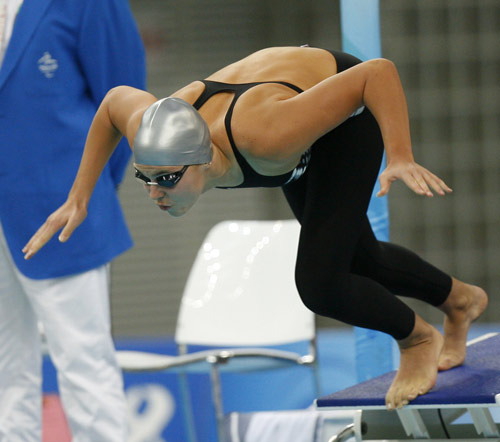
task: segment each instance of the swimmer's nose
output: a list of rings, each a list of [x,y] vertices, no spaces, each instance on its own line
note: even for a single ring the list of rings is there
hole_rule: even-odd
[[[166,196],[166,192],[161,186],[155,185],[150,185],[148,186],[147,186],[149,190],[149,195],[151,199],[158,200],[163,198]]]

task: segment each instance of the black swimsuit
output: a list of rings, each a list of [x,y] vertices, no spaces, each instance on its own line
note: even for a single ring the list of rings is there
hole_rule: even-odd
[[[283,175],[270,177],[257,174],[240,154],[234,143],[230,129],[232,112],[235,102],[243,92],[260,83],[229,85],[207,81],[205,90],[194,105],[199,107],[214,94],[224,91],[234,92],[235,96],[227,113],[225,123],[228,136],[235,155],[244,175],[244,183],[237,187],[281,186],[289,204],[301,227],[295,277],[298,290],[305,305],[314,312],[353,325],[382,331],[398,339],[406,338],[414,328],[415,313],[395,295],[409,296],[437,306],[445,301],[451,289],[451,278],[410,251],[396,245],[379,241],[375,238],[366,214],[383,156],[383,142],[377,122],[368,109],[349,119],[316,141],[310,149],[298,179],[293,180],[293,171]],[[347,54],[333,52],[339,73],[361,61]],[[296,86],[279,82],[299,92]]]
[[[235,104],[241,95],[253,87],[263,84],[272,83],[283,84],[301,94],[301,89],[289,83],[280,81],[268,82],[260,82],[240,84],[230,84],[205,80],[202,80],[205,86],[204,91],[193,105],[198,110],[208,100],[214,95],[224,92],[229,92],[234,93],[234,97],[226,114],[225,119],[225,125],[228,137],[234,154],[243,174],[244,179],[242,183],[237,186],[231,187],[218,187],[221,188],[237,188],[260,187],[280,187],[296,180],[305,172],[310,158],[310,151],[306,151],[302,156],[296,168],[291,171],[281,175],[271,176],[259,174],[254,170],[239,151],[235,144],[231,129],[231,120]]]

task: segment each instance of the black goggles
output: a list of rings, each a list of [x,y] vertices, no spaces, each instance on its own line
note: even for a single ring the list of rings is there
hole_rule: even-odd
[[[135,168],[135,177],[143,182],[148,185],[158,185],[162,187],[171,188],[175,186],[178,183],[189,166],[190,165],[185,165],[181,170],[174,172],[166,173],[158,176],[153,180],[147,177]]]

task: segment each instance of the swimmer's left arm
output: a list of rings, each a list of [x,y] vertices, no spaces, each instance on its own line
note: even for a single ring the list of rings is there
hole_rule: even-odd
[[[268,113],[260,113],[263,123],[271,129],[265,136],[270,140],[275,135],[280,141],[274,145],[283,146],[293,155],[296,150],[303,150],[314,143],[317,139],[342,123],[355,111],[364,105],[372,112],[380,127],[387,157],[387,169],[381,176],[381,189],[379,196],[385,195],[389,190],[391,183],[397,179],[403,180],[408,187],[418,194],[432,196],[431,188],[441,195],[452,190],[443,181],[414,161],[411,144],[408,113],[405,95],[396,69],[393,63],[384,59],[377,59],[361,63],[326,79],[309,89],[291,98],[275,101],[268,109]]]

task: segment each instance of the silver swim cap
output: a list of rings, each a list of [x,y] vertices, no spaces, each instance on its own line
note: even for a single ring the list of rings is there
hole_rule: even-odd
[[[193,165],[209,163],[212,158],[211,140],[208,126],[196,109],[188,103],[182,99],[169,97],[159,100],[147,108],[143,115],[141,123],[134,140],[134,159],[137,164],[160,166]]]

